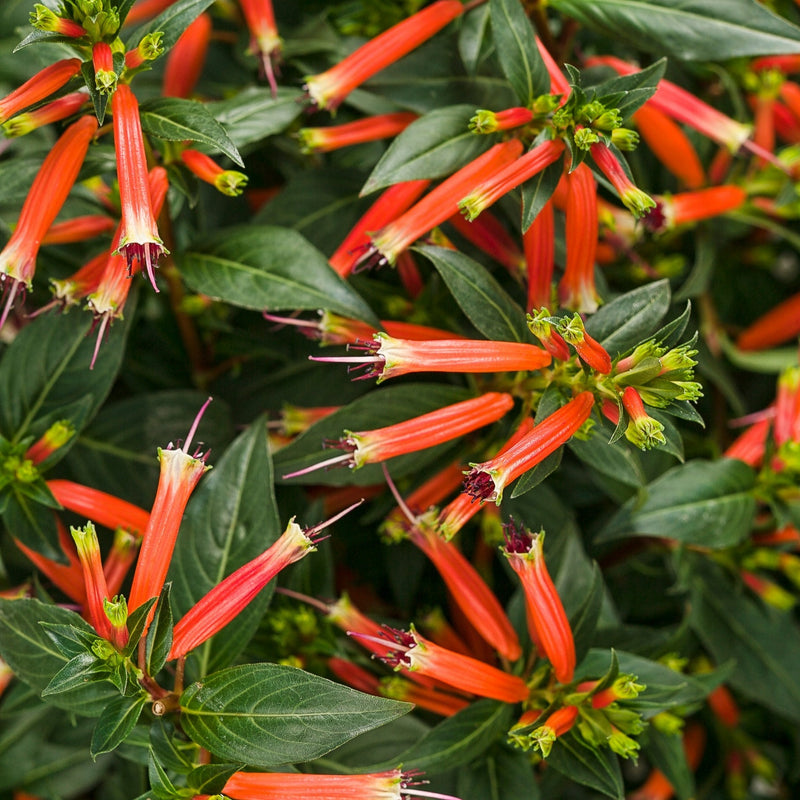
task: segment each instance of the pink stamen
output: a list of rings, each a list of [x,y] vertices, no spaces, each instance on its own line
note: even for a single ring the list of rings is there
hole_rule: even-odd
[[[289,479],[310,473],[314,471],[335,465],[343,464],[349,461],[348,467],[354,464],[352,453],[348,452],[331,458],[294,472],[281,476],[284,480]]]
[[[202,417],[207,407],[212,401],[213,397],[208,397],[204,404],[198,412],[189,431],[183,447],[184,451],[188,452],[193,438],[196,432]]]
[[[99,351],[102,342],[108,327],[108,323],[110,318],[108,315],[104,315],[98,327],[98,331],[95,346],[90,364],[90,370],[93,370]]]

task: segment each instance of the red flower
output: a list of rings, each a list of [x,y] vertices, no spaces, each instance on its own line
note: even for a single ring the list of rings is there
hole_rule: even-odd
[[[656,197],[656,207],[647,212],[643,223],[651,230],[655,232],[671,230],[677,226],[715,217],[735,210],[742,206],[747,199],[747,192],[739,186],[723,185],[694,191]]]
[[[547,758],[556,739],[569,731],[576,722],[579,712],[579,707],[572,705],[566,705],[551,713],[544,722],[530,733],[524,736],[516,731],[531,725],[540,713],[534,710],[526,712],[512,728],[510,734],[511,738],[527,749],[532,748],[540,750],[542,757]]]
[[[240,0],[240,5],[251,35],[250,46],[250,52],[254,53],[260,60],[261,68],[270,85],[273,97],[277,95],[277,86],[275,76],[277,66],[280,60],[282,44],[278,32],[271,0]]]
[[[93,46],[92,53],[93,64],[95,75],[95,87],[98,92],[102,94],[110,94],[116,89],[118,76],[114,69],[113,60],[113,54],[110,46],[105,42],[98,42]]]
[[[549,366],[551,359],[550,354],[535,345],[525,343],[459,339],[421,341],[398,339],[383,333],[375,333],[372,342],[363,342],[357,345],[349,345],[348,349],[364,351],[367,355],[359,356],[323,357],[310,356],[311,360],[326,362],[338,362],[354,364],[351,370],[364,369],[365,373],[358,378],[376,378],[378,383],[393,377],[420,372],[446,372],[479,373],[525,370],[536,370]]]
[[[477,111],[470,121],[469,126],[474,133],[485,134],[512,129],[523,126],[532,121],[534,116],[533,111],[525,107],[514,107],[498,112],[482,109]]]
[[[77,113],[85,104],[89,98],[86,91],[82,90],[70,93],[31,111],[18,114],[3,124],[3,131],[7,137],[15,137],[25,135],[45,125],[63,120]]]
[[[61,420],[52,424],[38,440],[28,448],[25,454],[25,459],[29,460],[35,465],[39,465],[67,444],[75,434],[74,424],[67,420]]]
[[[229,196],[237,196],[241,194],[248,181],[247,176],[243,173],[232,170],[225,170],[218,165],[209,156],[196,150],[186,149],[181,152],[181,160],[195,176],[218,189],[222,193]]]
[[[0,277],[3,281],[6,300],[0,319],[0,328],[4,324],[18,291],[30,286],[35,271],[36,259],[41,241],[63,205],[76,179],[90,142],[97,129],[97,121],[92,117],[86,116],[73,123],[61,136],[47,155],[34,180],[23,205],[17,225],[5,247],[0,254]]]
[[[52,245],[79,242],[94,238],[115,228],[115,221],[106,215],[92,214],[72,218],[63,222],[51,225],[42,240],[42,245]]]
[[[81,60],[77,58],[62,59],[43,69],[8,95],[0,100],[0,122],[4,122],[23,109],[35,104],[62,88],[71,78],[78,74],[81,68]]]
[[[418,118],[417,114],[410,112],[395,112],[363,118],[349,123],[336,126],[305,128],[300,129],[297,133],[303,152],[329,152],[346,147],[396,136]]]
[[[47,487],[61,506],[78,515],[89,519],[96,523],[112,529],[122,528],[141,536],[149,524],[150,514],[140,507],[105,492],[64,479],[47,480]]]
[[[338,64],[325,72],[306,78],[306,90],[315,107],[334,111],[351,91],[374,75],[423,43],[461,14],[464,7],[459,0],[439,0],[375,37],[355,51]]]
[[[122,84],[115,91],[111,100],[122,216],[122,229],[118,250],[125,255],[129,271],[133,268],[134,262],[144,263],[151,283],[155,291],[159,291],[155,281],[154,269],[160,256],[167,252],[159,236],[148,186],[147,168],[143,136],[139,116],[139,107],[135,96],[128,85]]]
[[[627,385],[622,395],[622,403],[630,419],[625,433],[626,438],[642,450],[648,450],[660,444],[664,445],[666,441],[663,431],[664,425],[648,415],[644,407],[643,400],[635,387]]]
[[[162,87],[162,95],[166,97],[189,98],[203,70],[212,31],[212,23],[210,15],[204,11],[182,33],[167,56]]]
[[[546,567],[543,549],[544,532],[533,534],[517,528],[512,520],[505,528],[506,543],[502,551],[512,568],[520,578],[525,593],[528,624],[532,634],[531,638],[540,645],[553,667],[557,680],[565,684],[571,681],[574,673],[576,658],[573,634],[560,597]]]
[[[467,221],[459,212],[455,214],[447,220],[465,239],[504,266],[512,276],[518,279],[524,275],[525,269],[525,257],[516,242],[501,223],[497,217],[488,212],[484,212],[472,222]]]
[[[800,334],[800,292],[775,306],[749,326],[738,336],[736,344],[740,350],[751,351],[767,349],[795,338]]]
[[[534,427],[530,433],[489,461],[472,465],[464,481],[465,491],[480,500],[492,500],[499,504],[504,488],[510,483],[544,459],[572,437],[589,417],[594,403],[592,392],[584,391]]]
[[[156,496],[143,537],[143,541],[133,580],[129,601],[130,610],[133,611],[153,597],[158,597],[162,589],[169,567],[183,514],[190,495],[204,473],[211,468],[204,463],[207,456],[197,452],[189,455],[192,440],[203,413],[211,400],[210,397],[197,414],[182,448],[158,450],[161,471]]]
[[[358,432],[345,431],[345,437],[330,445],[348,452],[282,477],[286,479],[336,464],[356,468],[368,463],[378,463],[397,456],[418,451],[452,440],[498,420],[513,406],[513,397],[506,393],[490,392],[475,398],[450,405],[432,412],[383,428]]]
[[[38,3],[34,5],[34,10],[30,15],[30,24],[37,30],[44,32],[52,33],[71,38],[80,38],[87,35],[87,31],[79,24],[73,20],[65,17],[60,17],[53,10],[42,4]]]
[[[655,201],[635,185],[614,153],[602,142],[591,145],[591,155],[597,165],[606,177],[612,184],[619,195],[621,200],[628,210],[637,217],[643,216],[649,208],[655,207]]]
[[[556,327],[563,340],[573,346],[582,360],[592,369],[606,375],[610,373],[612,368],[612,362],[609,354],[604,347],[586,332],[583,321],[577,312],[571,317],[562,317]]]
[[[552,200],[548,200],[529,228],[523,234],[523,244],[525,256],[528,291],[527,305],[529,310],[550,306],[552,299],[552,279],[554,267],[555,240],[554,227],[554,213]]]

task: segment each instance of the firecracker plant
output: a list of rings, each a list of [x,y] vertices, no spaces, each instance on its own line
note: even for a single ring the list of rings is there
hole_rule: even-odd
[[[790,798],[800,794],[800,366],[800,3],[783,0],[352,0],[51,0],[0,4],[0,799],[456,800]]]

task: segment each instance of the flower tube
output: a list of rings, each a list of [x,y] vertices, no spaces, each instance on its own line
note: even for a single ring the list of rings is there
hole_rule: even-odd
[[[8,95],[0,99],[0,123],[3,123],[23,109],[35,104],[62,88],[71,78],[78,74],[81,68],[81,60],[77,58],[71,58],[58,61],[39,72]]]
[[[346,147],[396,136],[418,118],[417,114],[410,112],[395,112],[363,118],[343,125],[309,128],[301,128],[297,133],[302,152],[329,152]]]

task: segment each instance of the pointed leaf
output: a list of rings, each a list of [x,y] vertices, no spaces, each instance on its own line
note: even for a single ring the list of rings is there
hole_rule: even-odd
[[[547,760],[548,765],[571,780],[594,789],[616,800],[622,800],[624,793],[622,776],[617,756],[607,749],[596,749],[589,746],[572,731],[557,739]]]
[[[525,313],[504,290],[482,265],[459,252],[437,246],[419,245],[415,249],[431,261],[461,308],[476,328],[489,339],[504,341],[532,341],[525,320]]]
[[[563,159],[560,159],[535,175],[524,183],[521,189],[522,199],[522,231],[526,233],[542,209],[552,196],[563,173]]]
[[[224,578],[268,548],[280,536],[281,528],[274,495],[272,463],[268,449],[265,421],[261,419],[253,423],[231,446],[198,488],[187,509],[170,568],[170,577],[173,582],[173,604],[178,618]],[[243,612],[222,631],[195,651],[187,666],[202,675],[226,665],[245,647],[269,602],[274,587],[271,583]]]
[[[227,780],[241,768],[237,765],[223,764],[213,764],[198,766],[189,774],[187,780],[189,785],[198,795],[210,795],[221,793]]]
[[[42,698],[63,693],[93,682],[104,681],[108,675],[108,669],[98,658],[91,653],[82,653],[72,658],[53,676],[51,680],[41,693]]]
[[[682,542],[713,548],[720,548],[735,545],[749,535],[756,509],[755,500],[751,493],[754,483],[754,471],[742,462],[732,459],[724,459],[717,462],[693,461],[669,470],[643,490],[644,501],[640,502],[634,497],[619,510],[597,536],[596,541],[608,541],[629,536],[661,536]]]
[[[146,636],[145,651],[145,669],[148,675],[155,676],[161,668],[165,662],[172,644],[172,613],[170,605],[170,595],[171,583],[166,583],[162,589],[156,606],[156,610]]]
[[[238,165],[244,166],[237,148],[222,125],[213,117],[205,105],[199,101],[177,98],[160,98],[147,101],[140,106],[141,125],[144,132],[166,141],[190,141],[199,142],[223,153]]]
[[[591,87],[591,92],[608,107],[616,107],[623,119],[627,119],[655,93],[658,83],[663,76],[667,65],[667,59],[661,59],[647,68],[630,75],[616,76],[600,84]]]
[[[669,0],[605,0],[601,3],[591,0],[551,0],[551,6],[556,10],[610,36],[614,40],[625,39],[639,49],[673,56],[687,60],[726,60],[739,57],[800,52],[800,29],[753,0],[683,0],[679,3]]]
[[[511,84],[522,106],[531,107],[536,96],[550,92],[550,78],[537,46],[535,32],[519,0],[490,0],[491,27],[496,48],[496,53],[504,73]]]
[[[124,655],[129,656],[136,651],[140,639],[145,629],[150,612],[158,598],[153,597],[135,609],[128,617],[126,625],[129,635],[128,643],[122,651]]]
[[[95,728],[91,742],[90,751],[93,758],[102,753],[112,751],[125,741],[135,726],[145,705],[149,702],[149,698],[146,694],[133,697],[119,697],[109,702],[100,717]]]
[[[365,195],[399,182],[421,179],[432,179],[450,174],[476,158],[496,142],[496,137],[489,135],[476,135],[470,131],[468,124],[475,111],[474,105],[455,105],[432,111],[412,123],[396,137],[373,170],[360,194]]]
[[[192,289],[237,306],[258,310],[325,309],[380,325],[371,309],[329,266],[325,257],[296,231],[270,226],[244,226],[219,232],[180,257],[182,277]]]
[[[265,767],[317,758],[361,733],[379,726],[408,712],[412,705],[364,694],[295,668],[265,663],[228,668],[208,676],[200,683],[191,684],[180,698],[182,727],[188,736],[220,759]]]

